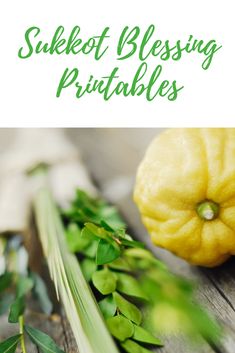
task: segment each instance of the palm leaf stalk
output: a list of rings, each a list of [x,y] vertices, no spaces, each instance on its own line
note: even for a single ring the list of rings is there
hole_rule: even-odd
[[[78,262],[75,256],[69,252],[65,239],[64,227],[55,203],[48,189],[43,186],[36,194],[34,202],[34,206],[39,235],[45,256],[47,260],[50,273],[55,286],[58,297],[62,301],[79,349],[79,353],[118,353],[118,350],[107,329],[92,293],[82,273]]]

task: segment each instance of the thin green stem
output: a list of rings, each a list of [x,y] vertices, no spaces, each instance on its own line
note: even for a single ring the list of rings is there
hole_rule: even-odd
[[[22,353],[27,353],[25,344],[24,335],[24,318],[22,314],[19,318],[19,331],[21,335],[20,341],[21,345]]]

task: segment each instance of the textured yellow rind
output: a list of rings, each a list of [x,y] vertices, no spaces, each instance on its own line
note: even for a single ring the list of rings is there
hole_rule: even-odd
[[[151,144],[138,170],[134,195],[134,199],[138,206],[144,223],[148,230],[154,243],[171,251],[181,257],[194,264],[211,267],[221,264],[231,255],[235,255],[235,129],[170,129],[158,136]],[[219,205],[219,214],[216,219],[209,221],[201,220],[196,211],[197,204],[205,200],[211,200]]]

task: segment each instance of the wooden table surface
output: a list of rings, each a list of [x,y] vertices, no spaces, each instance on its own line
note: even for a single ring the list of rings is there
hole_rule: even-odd
[[[100,190],[109,200],[117,205],[127,221],[135,237],[145,242],[158,257],[166,262],[174,272],[184,276],[198,281],[198,298],[205,307],[222,322],[225,330],[225,337],[220,347],[211,346],[208,342],[203,341],[203,345],[199,348],[188,347],[184,341],[178,338],[166,339],[164,348],[156,349],[158,353],[235,353],[235,259],[233,258],[223,265],[215,269],[207,269],[191,266],[184,261],[177,258],[168,252],[152,246],[146,231],[141,223],[137,209],[132,200],[132,192],[136,170],[146,147],[153,137],[160,132],[160,129],[67,129],[66,133],[80,150],[84,161],[94,181]],[[38,317],[32,311],[28,315],[28,321],[50,333],[67,353],[78,353],[66,319],[60,312],[58,318]],[[8,335],[10,329],[4,317],[0,321],[0,340]],[[35,347],[28,345],[28,353],[37,353]],[[11,324],[11,330],[14,329]]]

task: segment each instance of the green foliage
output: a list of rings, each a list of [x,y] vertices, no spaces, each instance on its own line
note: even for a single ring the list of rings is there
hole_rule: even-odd
[[[141,311],[137,308],[137,306],[127,300],[119,294],[117,292],[113,292],[113,297],[119,311],[130,320],[134,322],[135,324],[140,325],[140,324],[142,320],[142,315]]]
[[[16,349],[21,337],[21,334],[19,334],[14,336],[13,336],[4,341],[0,343],[0,352],[3,353],[13,353],[17,350]]]
[[[23,315],[25,308],[25,295],[33,288],[33,284],[34,284],[32,279],[28,277],[20,275],[17,276],[16,297],[13,303],[11,304],[8,319],[9,323],[16,323],[19,321],[19,317]]]
[[[0,343],[0,353],[14,353],[16,350],[19,343],[20,343],[22,352],[26,353],[25,340],[24,319],[23,315],[26,307],[28,294],[34,294],[38,300],[42,310],[48,314],[52,311],[52,304],[48,296],[45,283],[39,275],[33,272],[29,273],[27,269],[27,261],[25,262],[26,266],[23,270],[24,275],[18,272],[17,262],[11,260],[18,257],[18,251],[22,251],[21,241],[19,237],[14,237],[6,241],[6,249],[4,255],[6,259],[6,263],[11,269],[12,272],[7,268],[5,273],[0,277],[0,316],[9,310],[8,321],[14,324],[19,323],[19,330],[20,334],[11,337]],[[62,351],[54,347],[52,343],[51,346],[55,350],[43,350],[41,346],[41,352],[50,352],[61,353]],[[27,257],[26,250],[24,255]],[[50,342],[50,338],[46,340]]]
[[[104,295],[106,295],[114,292],[116,288],[117,281],[117,277],[116,274],[115,274],[106,268],[102,269],[104,270],[100,270],[93,273],[92,277],[92,281],[94,285],[99,291],[101,293]]]
[[[135,342],[129,339],[122,343],[121,344],[122,348],[128,353],[152,353],[151,351],[147,349]]]
[[[71,252],[77,252],[84,249],[89,243],[89,240],[83,237],[82,239],[81,234],[81,230],[79,226],[75,223],[70,223],[67,228],[66,233],[66,238],[68,247]]]
[[[162,345],[161,341],[154,336],[148,331],[140,326],[134,325],[134,330],[133,339],[137,341],[153,345]]]
[[[29,277],[25,276],[19,275],[17,281],[17,289],[16,294],[17,298],[21,297],[27,294],[33,288],[34,284],[33,279]]]
[[[19,321],[19,317],[23,315],[25,308],[25,300],[24,296],[23,296],[16,298],[14,302],[11,305],[9,314],[8,319],[9,323],[16,323]]]
[[[112,335],[120,341],[123,341],[133,336],[134,332],[134,328],[132,322],[123,316],[121,315],[117,315],[106,320],[106,323]]]
[[[13,276],[14,275],[10,272],[5,272],[4,274],[0,276],[0,293],[2,292],[10,286],[12,282]]]
[[[55,343],[50,337],[43,332],[37,329],[25,325],[24,327],[25,331],[29,337],[32,342],[39,348],[42,353],[64,353]]]
[[[95,239],[82,251],[80,252],[82,253],[89,258],[94,259],[96,258],[97,251],[98,245],[98,241],[99,240]]]
[[[85,222],[90,222],[96,224],[100,224],[100,220],[104,220],[113,228],[119,228],[125,225],[124,224],[121,219],[115,207],[110,207],[105,201],[99,198],[95,199],[89,196],[83,191],[78,189],[76,192],[76,197],[72,203],[70,209],[63,212],[64,217],[70,221],[72,221],[83,226]]]
[[[89,258],[85,258],[81,263],[81,269],[86,280],[88,283],[91,279],[93,274],[97,269],[97,265],[95,261]]]
[[[121,252],[119,246],[113,241],[114,242],[109,242],[105,240],[101,239],[100,239],[97,250],[96,257],[96,261],[97,265],[101,265],[109,263],[115,260],[119,257]]]
[[[144,248],[144,244],[133,240],[131,236],[126,233],[126,227],[116,209],[99,198],[94,199],[79,189],[69,210],[63,211],[64,223],[68,224],[67,232],[71,232],[71,222],[73,226],[73,244],[78,244],[81,237],[83,241],[82,246],[73,246],[74,251],[82,261],[82,270],[88,282],[92,279],[93,284],[104,297],[98,302],[111,334],[119,341],[123,349],[132,353],[144,353],[151,352],[142,345],[149,344],[158,346],[162,344],[160,340],[153,335],[151,331],[161,330],[166,334],[181,332],[193,338],[200,334],[215,343],[221,335],[219,325],[207,315],[197,302],[195,305],[194,291],[195,287],[193,283],[172,274],[164,263],[155,258],[151,252]],[[174,327],[172,327],[170,317],[174,317]],[[147,311],[148,315],[141,315]],[[72,243],[70,238],[67,243]],[[138,308],[135,301],[138,300]]]
[[[106,297],[98,303],[101,311],[105,319],[107,319],[114,316],[117,310],[117,306],[114,300],[112,295]]]
[[[132,270],[131,266],[129,264],[126,260],[127,259],[125,259],[121,257],[120,257],[115,260],[113,260],[110,264],[109,262],[109,266],[111,269],[127,272],[131,272]]]
[[[127,295],[143,299],[148,300],[148,298],[142,289],[141,286],[135,277],[132,276],[124,273],[117,273],[118,282],[117,283],[117,290]]]

